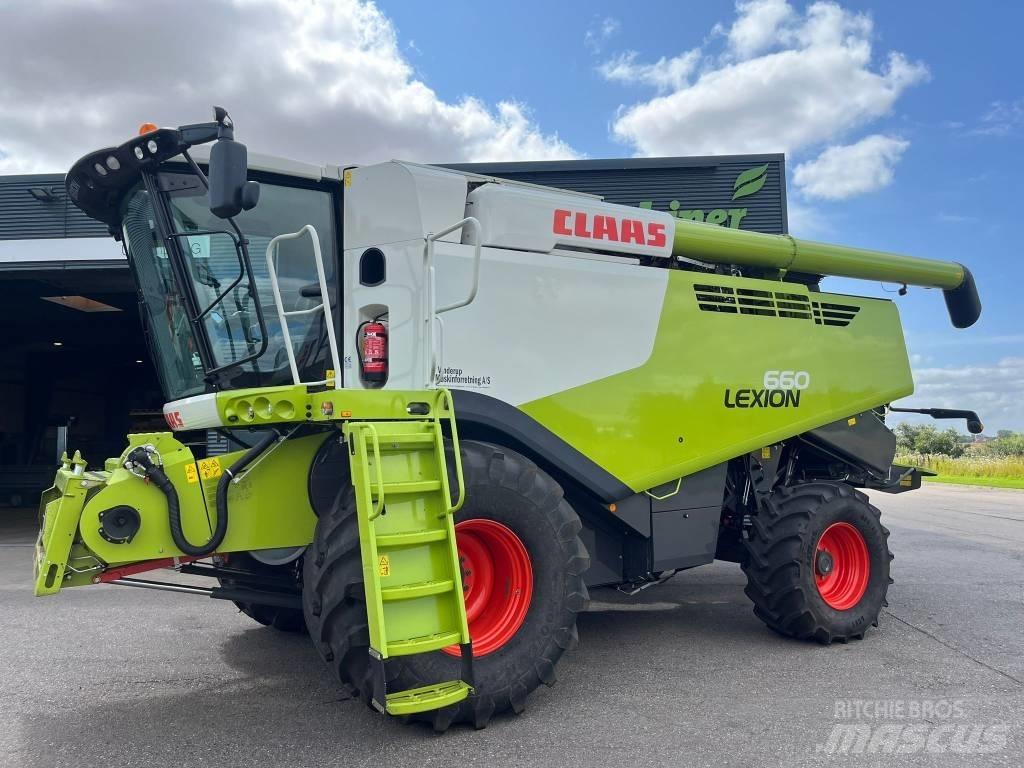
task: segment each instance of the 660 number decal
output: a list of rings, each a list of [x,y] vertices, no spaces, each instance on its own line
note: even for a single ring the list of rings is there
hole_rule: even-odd
[[[769,390],[803,390],[809,388],[811,378],[809,372],[805,371],[781,370],[769,370],[764,373],[763,382],[764,389]]]

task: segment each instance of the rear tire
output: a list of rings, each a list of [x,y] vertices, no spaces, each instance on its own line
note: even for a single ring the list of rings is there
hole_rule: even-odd
[[[527,695],[541,684],[554,685],[555,665],[564,652],[577,646],[576,614],[585,608],[589,596],[581,576],[589,565],[589,557],[579,537],[580,521],[563,496],[561,487],[525,457],[506,448],[472,441],[462,441],[461,450],[467,496],[456,522],[481,519],[498,522],[521,542],[529,556],[533,586],[529,607],[517,630],[497,649],[474,658],[476,692],[457,706],[413,716],[442,731],[454,723],[466,722],[484,728],[493,715],[509,710],[523,712]],[[344,488],[330,513],[319,520],[313,546],[305,561],[304,606],[310,633],[322,657],[331,665],[341,682],[368,703],[370,688],[368,657],[368,630],[353,489]],[[390,691],[460,678],[460,659],[440,651],[428,654],[390,659],[385,667]]]
[[[755,614],[778,633],[799,639],[813,639],[824,644],[862,638],[868,627],[878,625],[878,617],[886,602],[892,556],[887,544],[889,532],[880,522],[880,513],[861,492],[842,484],[821,482],[781,488],[774,492],[754,519],[746,545],[747,557],[742,566],[748,581],[745,591],[753,602]]]

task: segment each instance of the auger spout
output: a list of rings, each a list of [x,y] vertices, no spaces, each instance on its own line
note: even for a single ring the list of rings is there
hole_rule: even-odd
[[[971,271],[961,264],[798,239],[787,235],[773,235],[720,227],[680,220],[676,222],[672,254],[710,263],[743,265],[762,268],[895,283],[942,289],[953,326],[964,329],[974,324],[980,315],[981,303]]]

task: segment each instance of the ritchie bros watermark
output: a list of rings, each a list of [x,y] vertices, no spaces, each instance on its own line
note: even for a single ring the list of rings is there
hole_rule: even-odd
[[[1008,724],[1001,722],[980,722],[970,716],[968,703],[958,699],[901,699],[881,700],[845,699],[834,701],[833,716],[836,721],[825,739],[815,745],[815,752],[830,755],[887,754],[938,754],[977,755],[999,752],[1006,747],[1010,733]]]

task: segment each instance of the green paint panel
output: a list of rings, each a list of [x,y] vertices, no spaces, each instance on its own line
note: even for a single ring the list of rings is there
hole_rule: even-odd
[[[836,420],[911,394],[914,387],[897,310],[891,302],[808,291],[798,284],[672,271],[652,355],[638,368],[525,404],[521,409],[636,491],[641,491]],[[769,372],[806,373],[806,388],[775,395],[758,395]],[[726,407],[727,392],[732,404],[750,405],[755,398],[786,402],[783,407]]]

